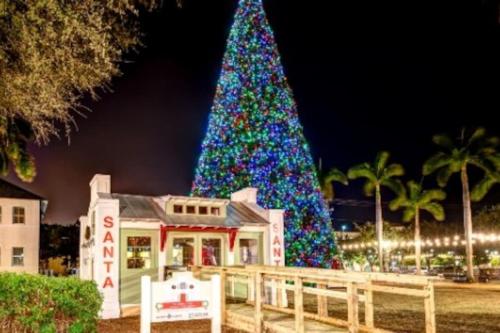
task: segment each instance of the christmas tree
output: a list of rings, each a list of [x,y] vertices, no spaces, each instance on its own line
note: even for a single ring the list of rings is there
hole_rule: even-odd
[[[240,0],[228,41],[207,131],[193,184],[192,195],[199,196],[227,198],[234,192],[248,186],[258,188],[258,202],[265,208],[285,209],[285,240],[287,265],[300,266],[329,266],[335,250],[330,217],[321,193],[314,164],[298,118],[297,108],[283,70],[274,37],[263,8],[262,0]]]

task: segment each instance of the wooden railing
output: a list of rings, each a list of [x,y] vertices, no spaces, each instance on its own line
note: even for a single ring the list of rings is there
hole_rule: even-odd
[[[216,267],[212,266],[192,266],[191,269],[200,279],[212,274],[220,274],[222,286],[222,321],[225,325],[249,332],[261,333],[266,326],[264,319],[263,310],[269,310],[294,316],[295,326],[294,332],[304,333],[304,323],[306,319],[339,327],[345,327],[349,333],[365,332],[390,333],[390,331],[375,327],[374,318],[374,292],[417,297],[423,300],[425,315],[425,333],[436,333],[434,290],[433,280],[429,277],[383,273],[366,273],[310,268],[299,268],[251,265],[253,266]],[[226,297],[235,296],[235,288],[237,284],[246,286],[246,303],[254,306],[254,317],[251,324],[245,325],[243,317],[226,310]],[[328,313],[328,298],[344,300],[347,304],[347,320],[331,317]],[[316,295],[317,301],[317,309],[315,313],[304,311],[304,294]],[[364,322],[360,323],[359,312],[359,303],[364,303]],[[293,308],[288,306],[288,292],[293,292]],[[274,331],[291,332],[274,326]]]

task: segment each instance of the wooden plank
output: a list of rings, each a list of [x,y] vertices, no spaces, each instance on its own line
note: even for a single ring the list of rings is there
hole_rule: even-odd
[[[429,281],[425,291],[429,294],[427,296],[424,300],[425,317],[425,321],[426,333],[436,333],[435,307],[434,290],[434,286],[432,281]]]
[[[304,325],[304,317],[303,294],[303,288],[302,279],[299,277],[295,277],[294,282],[295,291],[294,292],[294,299],[295,331],[297,333],[304,333],[305,326]]]
[[[324,317],[328,317],[328,299],[326,295],[319,295],[318,293],[317,297],[317,301],[318,307],[317,312],[318,310],[318,315]],[[324,290],[327,291],[326,289],[326,285],[324,284],[318,284],[317,286],[320,290]]]
[[[262,323],[263,319],[262,306],[262,275],[260,272],[256,272],[255,275],[254,281],[255,299],[255,313],[254,317],[255,321],[255,333],[261,333],[262,331]]]
[[[348,311],[349,333],[359,333],[359,313],[357,288],[355,282],[350,282],[347,287],[348,301],[347,299]]]
[[[221,286],[220,292],[221,298],[221,321],[223,325],[225,324],[226,320],[226,281],[226,272],[221,270],[220,274]]]
[[[365,300],[364,305],[365,303],[365,325],[369,328],[374,328],[374,313],[373,296],[373,292],[371,280],[370,280],[365,284],[369,287],[364,291]]]
[[[388,286],[375,285],[373,284],[368,285],[364,284],[364,285],[360,286],[360,289],[375,291],[394,294],[409,296],[419,297],[423,298],[427,297],[428,293],[426,290],[418,289],[407,288]]]

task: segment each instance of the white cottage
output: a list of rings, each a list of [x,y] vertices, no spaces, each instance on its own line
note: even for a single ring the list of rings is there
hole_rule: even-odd
[[[253,188],[246,188],[232,194],[231,200],[168,195],[157,197],[111,193],[111,179],[109,175],[95,175],[90,183],[90,202],[88,214],[80,218],[81,225],[80,244],[80,278],[95,280],[104,296],[102,318],[119,318],[121,308],[139,304],[140,300],[140,276],[149,275],[158,280],[163,280],[167,269],[174,267],[185,267],[191,265],[228,265],[251,264],[284,265],[283,210],[265,209],[256,204],[257,190]]]
[[[37,195],[4,180],[0,178],[0,271],[35,273],[39,273],[40,225],[46,210],[48,202],[43,198]]]

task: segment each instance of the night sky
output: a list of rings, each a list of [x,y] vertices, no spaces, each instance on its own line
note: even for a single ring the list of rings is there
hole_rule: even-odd
[[[500,124],[497,120],[500,108],[500,26],[498,22],[498,1],[378,1],[264,0],[268,17],[275,34],[284,67],[298,104],[300,118],[315,159],[322,158],[324,167],[336,166],[344,170],[356,163],[373,160],[377,151],[384,149],[392,152],[392,161],[403,163],[410,177],[418,180],[422,162],[434,151],[430,136],[441,132],[458,133],[460,126],[484,125],[491,134],[500,135]],[[103,92],[99,101],[84,100],[92,110],[85,118],[77,118],[79,130],[72,135],[70,145],[64,140],[53,140],[48,146],[32,148],[37,159],[38,176],[35,182],[23,186],[49,199],[49,208],[46,221],[50,223],[74,223],[79,215],[86,214],[89,202],[89,181],[96,172],[112,174],[112,192],[156,195],[171,194],[188,194],[207,123],[227,37],[238,0],[184,0],[183,9],[177,8],[175,0],[164,0],[161,9],[142,16],[145,47],[127,57],[128,62],[122,66],[123,75],[113,81],[113,92]],[[365,220],[372,216],[372,207],[336,206],[334,216],[338,221]],[[459,178],[455,175],[451,180],[450,197],[446,206],[451,220],[457,219],[460,200]],[[348,187],[336,186],[338,198],[364,200],[359,181]],[[483,200],[485,204],[500,201],[500,185]],[[427,179],[426,184],[434,186],[434,179]],[[20,184],[11,174],[10,180]]]

